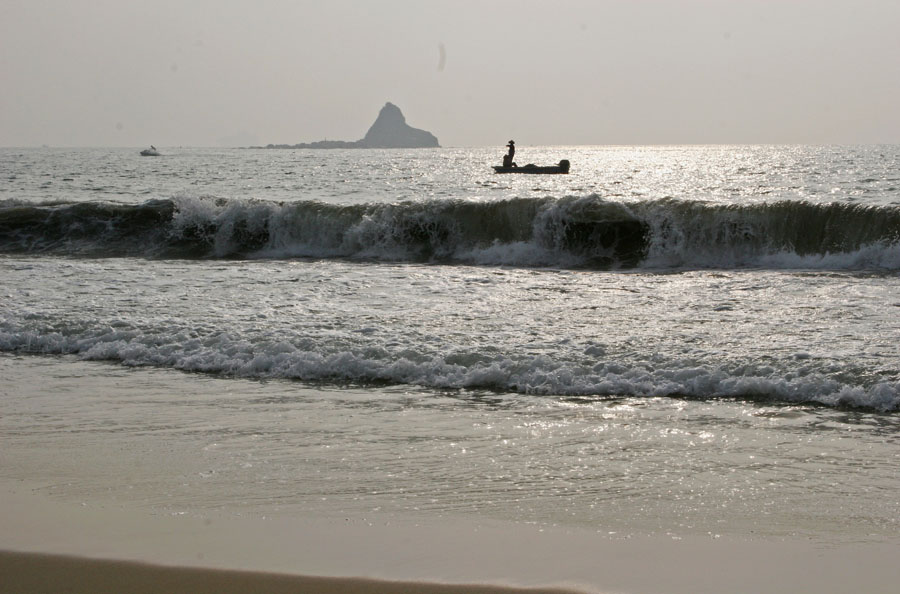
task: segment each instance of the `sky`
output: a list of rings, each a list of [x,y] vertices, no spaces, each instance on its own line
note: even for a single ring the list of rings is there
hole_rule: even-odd
[[[235,146],[361,139],[386,101],[401,107],[408,124],[434,133],[444,147],[503,146],[511,138],[521,145],[593,145],[785,143],[900,143],[900,0],[413,0],[0,0],[0,146]]]

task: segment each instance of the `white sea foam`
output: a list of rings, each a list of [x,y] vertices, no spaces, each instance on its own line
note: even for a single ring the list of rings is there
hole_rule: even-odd
[[[136,331],[117,331],[68,335],[56,332],[44,333],[6,329],[0,332],[0,350],[44,354],[73,354],[87,360],[116,361],[129,366],[161,366],[187,371],[221,374],[234,377],[339,382],[381,382],[416,385],[442,389],[487,389],[539,395],[684,397],[697,398],[750,398],[789,402],[815,402],[831,406],[851,406],[887,411],[900,409],[900,382],[880,382],[852,385],[834,379],[826,370],[786,376],[782,370],[773,369],[765,376],[757,368],[699,365],[671,360],[652,366],[637,361],[609,360],[585,366],[572,361],[545,356],[522,357],[501,354],[488,361],[480,360],[464,365],[441,356],[409,356],[387,353],[375,358],[359,350],[313,351],[300,349],[285,341],[257,345],[239,336],[219,332],[203,340],[182,342],[157,335],[144,335]]]

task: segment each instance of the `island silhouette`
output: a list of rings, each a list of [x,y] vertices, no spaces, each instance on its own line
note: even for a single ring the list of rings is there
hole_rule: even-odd
[[[400,109],[388,101],[380,111],[375,121],[362,139],[355,141],[324,140],[310,143],[290,144],[268,144],[265,148],[316,149],[375,148],[439,148],[438,139],[430,132],[412,127],[408,125]]]

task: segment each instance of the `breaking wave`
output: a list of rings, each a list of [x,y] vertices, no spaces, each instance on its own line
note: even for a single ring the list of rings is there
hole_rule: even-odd
[[[406,346],[393,350],[362,345],[324,345],[306,340],[272,339],[218,330],[202,336],[185,327],[171,334],[169,328],[156,332],[135,327],[95,329],[59,324],[38,329],[33,322],[0,324],[0,351],[39,354],[74,355],[86,360],[109,361],[131,366],[151,366],[245,378],[294,380],[331,383],[415,385],[438,389],[476,389],[538,395],[584,397],[605,396],[664,397],[707,399],[743,399],[859,408],[890,412],[900,409],[900,382],[888,374],[872,376],[864,370],[853,370],[852,362],[838,368],[808,360],[790,372],[767,365],[703,362],[674,359],[651,362],[599,356],[590,346],[582,353],[561,353],[537,356],[498,352],[490,356],[478,352],[418,353]]]
[[[796,201],[735,205],[667,199],[625,203],[590,194],[582,197],[509,199],[490,203],[458,200],[413,201],[389,204],[335,205],[315,201],[283,202],[197,198],[154,200],[135,205],[99,202],[35,204],[7,201],[0,204],[0,253],[61,255],[98,257],[195,258],[326,258],[490,265],[610,269],[651,268],[795,268],[900,270],[900,207],[839,203],[822,204]]]

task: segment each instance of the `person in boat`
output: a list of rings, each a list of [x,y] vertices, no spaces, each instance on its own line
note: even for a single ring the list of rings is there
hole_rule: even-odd
[[[513,160],[515,152],[515,145],[513,140],[510,140],[507,146],[508,148],[508,153],[504,156],[503,161],[503,167],[517,167],[516,163]]]

